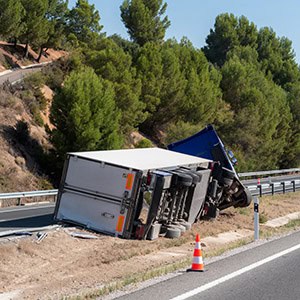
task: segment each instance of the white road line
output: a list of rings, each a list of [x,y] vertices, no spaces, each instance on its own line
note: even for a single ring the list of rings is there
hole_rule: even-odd
[[[169,300],[184,300],[189,298],[218,285],[227,281],[231,279],[249,271],[269,262],[278,258],[282,256],[297,250],[300,249],[300,244],[297,245],[276,254],[268,257],[243,268],[225,276],[199,287],[183,294],[178,296],[171,299]]]

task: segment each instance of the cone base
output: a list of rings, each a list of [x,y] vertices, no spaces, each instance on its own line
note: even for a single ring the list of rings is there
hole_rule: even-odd
[[[205,272],[204,268],[203,270],[197,270],[189,268],[189,269],[186,270],[186,272]]]

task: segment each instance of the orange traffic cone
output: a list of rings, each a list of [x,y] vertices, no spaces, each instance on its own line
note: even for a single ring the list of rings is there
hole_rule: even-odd
[[[196,236],[196,243],[193,256],[193,260],[191,269],[186,270],[188,271],[193,271],[200,272],[204,272],[204,266],[201,249],[200,236],[198,233]]]

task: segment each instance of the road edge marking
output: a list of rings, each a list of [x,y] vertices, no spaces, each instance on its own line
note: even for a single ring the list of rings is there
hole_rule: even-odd
[[[211,282],[203,285],[190,291],[170,299],[171,300],[184,300],[194,296],[200,293],[227,281],[245,273],[256,268],[285,255],[292,252],[297,250],[300,249],[300,244],[299,244],[273,255],[254,263],[234,272],[226,275]]]

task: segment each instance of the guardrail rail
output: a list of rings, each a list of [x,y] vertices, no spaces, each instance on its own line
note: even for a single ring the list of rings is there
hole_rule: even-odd
[[[44,190],[36,191],[20,192],[4,193],[0,193],[0,207],[4,206],[2,205],[3,201],[5,201],[13,199],[17,199],[17,205],[22,205],[22,199],[27,198],[46,197],[50,196],[54,196],[54,200],[55,200],[58,192],[57,188],[52,190]]]

